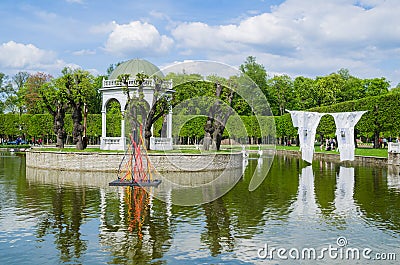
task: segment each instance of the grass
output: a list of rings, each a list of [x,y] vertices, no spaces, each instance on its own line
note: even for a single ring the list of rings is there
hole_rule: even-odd
[[[388,157],[388,153],[387,149],[361,148],[356,148],[355,151],[355,155],[364,156],[382,157],[386,158]],[[288,150],[299,151],[299,147],[295,146],[285,146],[277,145],[276,148],[278,150]],[[315,152],[318,153],[336,154],[340,153],[335,151],[330,151],[320,150],[320,147],[315,147]]]
[[[0,144],[0,148],[30,148],[30,145],[13,145],[9,144],[11,145],[6,145],[2,144],[1,146]]]

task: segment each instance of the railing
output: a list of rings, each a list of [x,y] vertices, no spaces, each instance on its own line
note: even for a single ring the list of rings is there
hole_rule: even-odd
[[[150,140],[150,146],[152,150],[172,150],[172,138],[167,138],[151,137]]]
[[[102,137],[101,140],[100,149],[103,150],[125,150],[126,145],[125,140],[126,142],[126,138],[124,137]]]
[[[103,79],[103,88],[108,88],[125,86],[123,83],[116,79],[108,80]],[[162,81],[161,85],[163,89],[169,90],[167,89],[172,89],[172,80],[168,80],[166,81]],[[153,79],[145,79],[142,85],[145,87],[154,87],[155,85],[155,83]],[[129,79],[128,82],[128,87],[137,87],[140,85],[139,84],[138,80],[134,79]]]
[[[388,152],[395,153],[400,153],[400,143],[397,143],[389,142],[388,147]]]
[[[112,145],[116,145],[120,144],[120,143],[122,139],[121,137],[104,137],[106,138],[102,138],[103,143],[105,144]]]

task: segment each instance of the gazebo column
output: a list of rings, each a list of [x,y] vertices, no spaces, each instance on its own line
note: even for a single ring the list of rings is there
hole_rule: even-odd
[[[172,140],[172,107],[170,107],[169,110],[169,112],[167,116],[167,138],[171,138]]]
[[[102,111],[102,138],[105,138],[106,136],[106,110],[102,110],[101,113]]]
[[[125,141],[126,143],[125,138],[125,111],[122,111],[121,129],[121,143],[123,147],[124,150],[125,148]]]

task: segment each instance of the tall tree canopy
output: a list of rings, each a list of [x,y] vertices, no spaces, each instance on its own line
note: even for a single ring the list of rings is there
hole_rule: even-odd
[[[58,86],[55,79],[45,83],[39,87],[38,92],[42,100],[44,105],[53,118],[53,130],[56,136],[56,147],[60,148],[64,148],[64,141],[66,134],[64,127],[64,120],[67,109],[68,108],[67,101],[64,90]]]
[[[63,75],[56,80],[57,86],[62,90],[65,97],[69,105],[72,110],[73,130],[73,142],[78,150],[83,150],[86,146],[83,137],[84,127],[82,124],[83,118],[83,114],[87,115],[87,105],[90,98],[96,97],[96,90],[93,85],[94,81],[94,77],[87,71],[80,69],[63,68],[62,73]]]
[[[23,88],[23,99],[27,113],[32,114],[40,114],[44,113],[46,107],[44,105],[42,99],[40,95],[40,90],[43,85],[51,81],[53,77],[49,74],[43,73],[44,72],[39,72],[29,76]]]

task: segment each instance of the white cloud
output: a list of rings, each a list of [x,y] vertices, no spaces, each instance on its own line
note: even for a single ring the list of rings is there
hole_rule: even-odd
[[[87,49],[83,49],[81,50],[80,50],[72,52],[72,54],[77,56],[88,55],[92,55],[96,54],[96,51],[94,50]]]
[[[112,31],[109,35],[104,48],[109,52],[122,56],[123,55],[128,55],[137,52],[146,54],[165,53],[172,47],[173,41],[171,38],[165,35],[161,35],[155,26],[145,22],[143,23],[139,21],[134,21],[127,24],[118,24],[114,22],[114,27]]]
[[[379,1],[375,0],[338,0],[334,1],[318,0],[285,0],[281,5],[272,7],[271,12],[261,14],[245,18],[236,23],[212,26],[202,22],[186,22],[179,24],[171,33],[182,53],[194,55],[201,53],[206,54],[206,58],[213,60],[220,59],[224,62],[237,65],[243,62],[248,55],[255,55],[258,61],[274,72],[304,75],[310,74],[319,75],[325,75],[343,68],[348,68],[351,73],[366,78],[368,74],[373,77],[382,75],[385,71],[380,67],[400,59],[400,53],[398,49],[400,41],[400,17],[398,13],[400,9],[400,1],[396,0]]]
[[[74,64],[67,64],[62,60],[57,58],[56,54],[54,52],[41,49],[38,48],[32,44],[27,44],[17,43],[13,41],[9,41],[9,42],[1,44],[0,49],[0,69],[5,69],[10,72],[23,70],[26,71],[44,71],[49,72],[53,74],[59,72],[63,68],[67,66],[72,67],[78,67]]]
[[[54,52],[42,50],[31,44],[27,44],[17,43],[13,41],[8,41],[10,42],[4,43],[0,47],[0,64],[5,67],[18,68],[28,68],[38,64],[41,64],[45,62],[52,62],[55,58]]]

